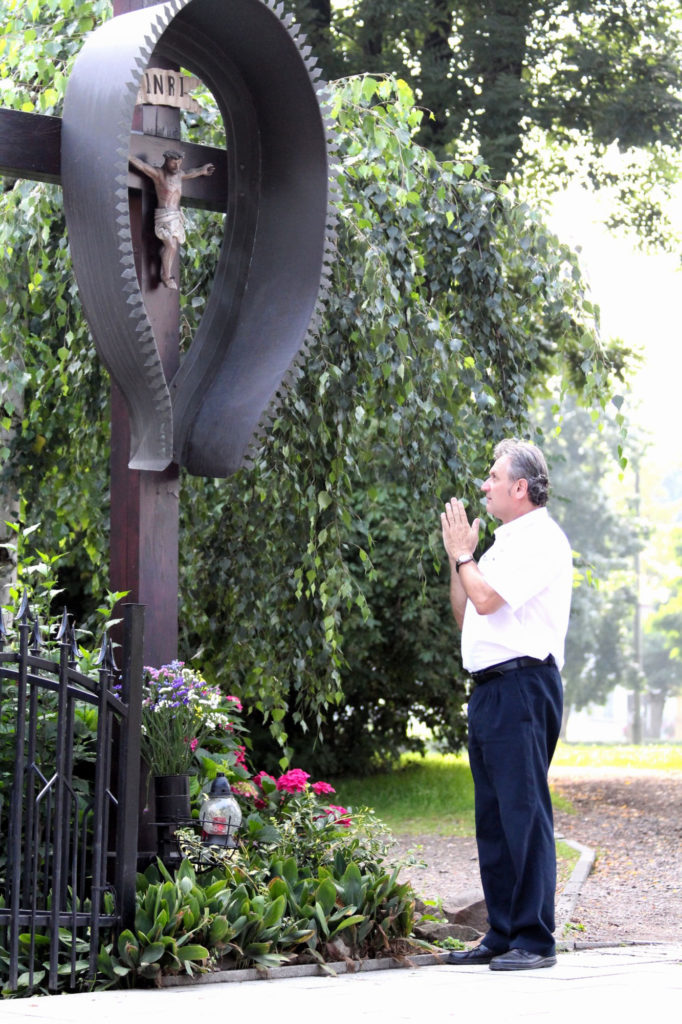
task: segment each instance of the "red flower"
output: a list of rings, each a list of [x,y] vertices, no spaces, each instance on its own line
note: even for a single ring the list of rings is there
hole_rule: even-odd
[[[277,790],[291,793],[304,792],[308,784],[309,774],[300,769],[291,769],[278,778],[276,782]]]
[[[348,809],[338,805],[329,805],[326,812],[331,816],[335,824],[341,825],[345,827],[350,827],[351,823],[350,813]]]
[[[327,794],[331,794],[336,792],[334,788],[328,783],[324,781],[319,781],[311,785],[315,794],[319,796]]]

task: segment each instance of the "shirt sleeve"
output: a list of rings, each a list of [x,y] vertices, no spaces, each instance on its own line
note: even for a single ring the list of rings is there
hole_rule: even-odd
[[[491,587],[501,596],[514,612],[548,587],[555,578],[562,573],[567,559],[571,559],[570,547],[567,540],[559,530],[536,532],[529,530],[523,538],[515,538],[513,543],[496,553],[492,548],[480,568],[482,574]]]

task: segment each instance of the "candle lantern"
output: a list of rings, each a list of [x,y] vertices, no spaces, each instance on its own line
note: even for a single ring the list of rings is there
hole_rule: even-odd
[[[218,773],[211,786],[208,797],[201,809],[200,816],[203,844],[207,846],[215,845],[227,848],[237,847],[235,834],[241,823],[242,815],[238,802],[232,794],[228,780],[223,773]]]

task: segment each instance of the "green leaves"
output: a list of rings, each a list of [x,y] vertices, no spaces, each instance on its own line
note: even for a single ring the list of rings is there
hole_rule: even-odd
[[[412,141],[420,117],[405,81],[360,77],[336,84],[332,99],[338,155],[338,250],[319,340],[311,346],[299,377],[283,400],[250,469],[225,482],[187,481],[184,494],[194,554],[184,567],[183,592],[189,620],[187,647],[202,645],[215,674],[258,708],[288,759],[304,728],[316,735],[332,707],[345,706],[325,737],[343,736],[350,752],[350,712],[355,702],[376,746],[405,747],[408,720],[441,721],[450,741],[462,736],[453,639],[448,627],[445,583],[425,568],[438,557],[437,510],[442,494],[460,493],[474,504],[493,443],[503,435],[527,432],[527,405],[556,377],[605,401],[610,364],[596,336],[594,314],[584,301],[576,259],[548,230],[535,211],[486,183],[479,163],[438,162]],[[361,697],[372,690],[399,695],[376,710]],[[374,516],[372,494],[384,493],[380,515]],[[442,681],[434,681],[439,657]]]
[[[411,694],[389,725],[390,747],[403,743],[408,719],[429,720],[434,706],[450,737],[460,736],[456,658],[446,651],[443,681],[450,707],[430,676],[420,699],[438,618],[441,655],[447,635],[439,609],[448,608],[443,581],[425,569],[440,553],[435,516],[442,494],[457,491],[473,502],[492,443],[502,435],[526,430],[527,405],[555,376],[604,400],[610,369],[583,297],[575,261],[527,206],[487,184],[480,160],[440,162],[413,142],[424,117],[405,78],[360,76],[339,82],[330,95],[338,157],[338,251],[318,340],[311,342],[301,374],[283,398],[250,465],[227,481],[191,479],[182,482],[181,645],[188,657],[200,649],[207,676],[250,702],[286,762],[304,729],[316,736],[330,711],[347,707],[353,679],[371,671],[380,687]],[[66,242],[58,188],[17,181],[0,196],[0,291],[0,415],[8,430],[1,483],[8,496],[24,495],[33,521],[41,521],[40,551],[60,552],[59,575],[79,592],[86,619],[93,617],[108,576],[108,387],[81,314]],[[68,67],[90,22],[110,14],[105,3],[14,6],[1,51],[8,103],[58,109]],[[183,344],[190,340],[210,287],[220,217],[197,212],[183,255]],[[389,508],[397,494],[409,497],[409,516],[401,524]],[[209,111],[192,132],[217,138],[216,114]],[[370,490],[387,492],[383,517],[373,517]],[[390,666],[382,640],[392,617],[395,658]],[[397,574],[409,599],[398,600]]]

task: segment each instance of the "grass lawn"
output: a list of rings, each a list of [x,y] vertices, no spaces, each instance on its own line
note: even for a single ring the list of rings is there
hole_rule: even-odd
[[[559,743],[552,765],[563,767],[604,767],[642,769],[654,769],[668,771],[682,771],[682,743],[646,743],[641,745],[623,744],[571,744]]]
[[[361,778],[345,778],[333,781],[336,791],[335,801],[347,807],[367,806],[373,808],[379,818],[395,833],[458,835],[472,835],[474,830],[473,815],[473,784],[466,754],[456,755],[427,754],[424,758],[413,755],[404,755],[398,768],[388,773]]]
[[[362,778],[345,778],[332,781],[337,791],[335,801],[347,807],[370,806],[393,832],[419,835],[474,835],[474,805],[473,784],[466,754],[444,755],[433,753],[422,758],[412,755],[404,756],[399,767],[388,773]],[[560,743],[553,762],[557,766],[582,767],[588,766],[603,767],[652,768],[664,770],[682,770],[682,744],[609,745]],[[565,810],[571,809],[569,803],[555,796],[555,804]]]

